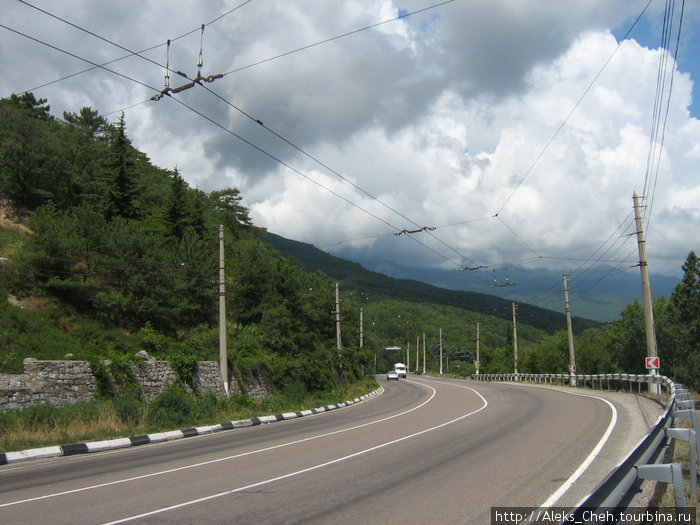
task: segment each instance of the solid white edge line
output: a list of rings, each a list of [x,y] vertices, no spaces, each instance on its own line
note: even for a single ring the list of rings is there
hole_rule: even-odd
[[[555,389],[549,389],[558,391],[565,394],[592,398],[600,400],[604,402],[610,407],[612,415],[609,425],[601,438],[591,452],[568,479],[538,508],[550,507],[559,500],[588,468],[598,455],[609,438],[617,422],[617,411],[613,404],[601,397],[594,395]],[[505,383],[510,386],[514,386],[538,388],[546,389],[547,387],[538,385]],[[440,381],[432,381],[455,386],[462,386],[456,383],[452,383],[446,380]],[[424,379],[426,382],[431,380]],[[462,388],[470,388],[466,386]]]
[[[488,405],[486,399],[477,391],[469,387],[463,387],[473,392],[479,396],[484,404],[478,409],[446,422],[415,433],[338,458],[310,467],[286,474],[251,484],[201,498],[196,499],[140,514],[105,523],[102,525],[115,525],[147,517],[207,501],[251,489],[316,470],[390,446],[439,429],[457,422],[484,410]],[[423,385],[433,390],[433,394],[430,399],[435,396],[435,389],[427,385]],[[390,419],[397,416],[392,416],[384,419]]]
[[[613,404],[607,400],[598,396],[569,392],[563,392],[573,395],[578,395],[584,397],[589,397],[603,401],[610,407],[612,414],[610,422],[606,430],[601,438],[589,455],[574,472],[539,508],[549,507],[558,501],[578,479],[588,468],[596,458],[606,443],[612,433],[617,422],[617,411]]]

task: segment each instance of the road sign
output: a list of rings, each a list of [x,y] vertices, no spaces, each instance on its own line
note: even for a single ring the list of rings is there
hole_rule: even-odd
[[[574,365],[569,365],[569,372],[571,373],[575,373],[576,371],[576,366]]]
[[[646,357],[645,360],[645,365],[647,369],[656,369],[660,368],[660,362],[659,357]]]

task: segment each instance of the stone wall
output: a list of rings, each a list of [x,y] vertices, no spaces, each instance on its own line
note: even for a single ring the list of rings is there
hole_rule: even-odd
[[[83,361],[39,361],[35,359],[29,358],[24,360],[24,374],[0,374],[0,409],[7,409],[18,410],[34,405],[47,404],[55,406],[70,405],[80,401],[90,401],[94,399],[96,384],[88,363]]]
[[[82,361],[43,361],[30,358],[24,360],[24,374],[0,374],[0,410],[21,410],[30,406],[46,404],[54,406],[72,405],[78,402],[88,402],[96,400],[97,384],[88,362]],[[133,363],[131,367],[136,384],[141,390],[145,400],[150,400],[166,389],[169,385],[178,383],[178,377],[169,362],[157,360],[147,355],[142,355],[145,360],[141,363]],[[219,362],[198,362],[195,374],[195,381],[200,392],[215,391],[220,398],[225,395],[219,374]],[[257,378],[245,378],[247,396],[259,401],[271,392],[271,387]],[[229,391],[231,395],[241,395],[242,391],[236,378],[232,376],[229,380]]]

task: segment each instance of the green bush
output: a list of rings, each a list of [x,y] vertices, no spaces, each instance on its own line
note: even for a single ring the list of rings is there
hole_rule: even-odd
[[[109,371],[113,380],[117,392],[125,392],[138,397],[138,388],[136,385],[136,377],[131,367],[132,363],[137,362],[133,356],[121,352],[113,351],[110,355]]]
[[[227,410],[238,411],[247,411],[253,409],[256,405],[255,400],[244,394],[240,395],[234,395],[229,398],[226,402]]]
[[[154,399],[149,405],[148,410],[148,421],[153,424],[164,427],[173,427],[189,423],[194,413],[194,403],[192,398],[182,387],[171,385]]]
[[[79,402],[72,405],[56,407],[54,409],[56,413],[55,417],[58,424],[64,425],[69,423],[72,421],[81,421],[86,422],[97,421],[100,416],[100,404],[93,402]]]
[[[195,378],[195,374],[197,369],[197,359],[192,355],[187,355],[181,352],[177,352],[169,355],[167,359],[179,379],[183,384],[188,386],[195,392],[197,392],[197,386]]]
[[[192,355],[196,356],[198,360],[207,361],[219,360],[219,334],[218,327],[211,327],[205,324],[197,326],[187,333],[185,337],[182,341],[182,346],[186,354]]]
[[[56,408],[49,405],[44,404],[40,405],[31,406],[22,411],[21,416],[30,429],[49,428],[56,428],[58,421],[58,416]]]
[[[13,411],[8,410],[6,411],[0,411],[0,433],[6,432],[9,430],[18,426],[20,422],[20,419],[17,413]]]
[[[103,398],[112,398],[115,394],[114,382],[103,361],[99,360],[93,360],[88,363],[96,382],[96,388],[98,397]]]
[[[139,347],[151,355],[155,356],[159,356],[166,352],[171,341],[168,337],[163,334],[159,333],[155,330],[150,322],[147,322],[145,326],[140,329],[134,336],[135,342]]]
[[[113,406],[116,414],[123,423],[130,426],[134,426],[140,423],[144,406],[142,402],[134,396],[126,394],[119,394],[112,401]]]
[[[259,406],[260,410],[264,413],[276,413],[280,412],[283,408],[285,403],[281,393],[275,392],[265,397],[260,403]]]
[[[301,409],[303,405],[307,392],[305,384],[299,380],[294,380],[284,388],[282,394],[284,398],[296,408]]]
[[[218,399],[215,392],[206,392],[206,393],[194,399],[194,414],[196,420],[210,421],[221,411],[225,408],[226,404],[225,400]]]

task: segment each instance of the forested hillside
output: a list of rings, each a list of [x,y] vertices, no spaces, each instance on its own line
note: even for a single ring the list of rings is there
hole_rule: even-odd
[[[0,215],[0,295],[9,299],[0,301],[0,372],[20,372],[22,358],[100,360],[108,357],[116,364],[130,361],[140,349],[172,362],[185,380],[196,359],[218,359],[218,228],[221,223],[225,229],[228,357],[234,369],[262,375],[278,388],[327,389],[375,370],[381,373],[395,360],[404,360],[408,344],[411,371],[425,333],[427,369],[437,370],[440,328],[449,372],[468,374],[474,372],[477,322],[480,326],[482,372],[513,371],[513,333],[508,302],[493,297],[452,292],[442,295],[432,287],[359,272],[354,268],[316,266],[327,273],[306,271],[295,258],[283,257],[263,240],[264,230],[253,225],[236,187],[207,192],[190,187],[174,165],[166,169],[152,165],[146,154],[134,148],[128,136],[128,123],[123,116],[114,125],[90,107],[55,118],[47,102],[26,94],[0,100],[0,196],[4,218]],[[700,388],[700,262],[692,252],[683,267],[686,276],[669,298],[658,297],[654,308],[663,374]],[[646,352],[642,307],[634,302],[610,325],[579,324],[576,342],[578,372],[644,372],[643,357]],[[567,372],[568,346],[563,315],[523,305],[518,312],[519,371],[526,372]],[[336,348],[335,281],[340,281],[342,350]],[[401,353],[381,350],[387,345],[401,345]],[[318,265],[334,263],[310,252]]]
[[[414,280],[393,278],[365,269],[361,265],[335,257],[310,245],[287,239],[268,232],[262,237],[284,255],[296,258],[303,266],[311,271],[319,270],[343,282],[345,287],[352,290],[361,290],[375,299],[395,299],[413,302],[436,304],[461,308],[477,313],[506,320],[512,319],[512,301],[494,295],[465,291],[449,290]],[[525,302],[518,303],[518,312],[526,324],[552,334],[564,326],[566,322],[564,314],[532,305]],[[590,327],[599,327],[602,323],[579,317],[573,317],[573,329],[577,334]]]
[[[218,224],[225,228],[229,359],[240,369],[252,369],[280,388],[297,381],[309,389],[323,389],[358,376],[370,359],[349,345],[340,358],[335,348],[334,283],[325,275],[306,272],[294,260],[278,257],[269,245],[257,239],[261,230],[253,226],[235,187],[207,193],[189,187],[175,166],[168,170],[151,165],[146,155],[132,147],[123,115],[115,126],[89,107],[59,119],[51,116],[47,102],[28,94],[0,100],[0,188],[6,211],[14,210],[14,223],[23,222],[32,234],[4,230],[1,239],[3,297],[13,296],[21,306],[30,299],[42,308],[24,311],[3,300],[0,304],[2,321],[0,372],[19,371],[23,357],[94,359],[109,357],[123,361],[142,348],[160,358],[191,366],[195,359],[218,359]]]

